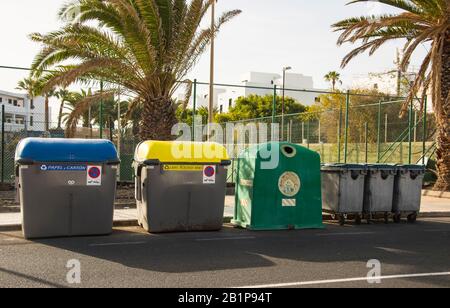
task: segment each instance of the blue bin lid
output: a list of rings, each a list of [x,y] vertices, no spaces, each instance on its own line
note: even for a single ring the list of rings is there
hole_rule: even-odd
[[[119,163],[118,155],[114,144],[108,140],[69,139],[28,138],[20,141],[16,149],[15,161],[19,163],[28,162],[26,163],[41,162],[72,162],[105,163]]]

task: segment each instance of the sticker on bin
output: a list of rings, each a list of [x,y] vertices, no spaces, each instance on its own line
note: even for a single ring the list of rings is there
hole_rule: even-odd
[[[88,166],[87,171],[87,185],[90,186],[101,186],[102,182],[102,166]]]
[[[216,166],[204,166],[203,171],[203,184],[215,184],[216,182]]]
[[[282,202],[282,206],[285,207],[296,207],[296,199],[283,199]]]
[[[83,165],[41,165],[40,170],[43,171],[85,171],[87,170],[87,166]]]
[[[177,171],[181,172],[186,171],[202,171],[203,169],[203,167],[202,166],[194,165],[164,165],[163,168],[164,171]]]

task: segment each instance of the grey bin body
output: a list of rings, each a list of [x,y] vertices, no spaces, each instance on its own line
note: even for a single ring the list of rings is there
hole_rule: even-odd
[[[16,157],[18,181],[18,192],[20,200],[22,216],[22,226],[24,237],[28,239],[56,237],[102,235],[112,234],[113,222],[113,214],[116,185],[117,166],[119,162],[113,145],[106,142],[101,142],[86,147],[85,141],[81,141],[80,151],[89,150],[93,156],[93,161],[86,160],[82,161],[77,161],[78,154],[74,153],[76,146],[73,140],[70,146],[70,156],[76,161],[69,161],[63,162],[59,159],[55,161],[35,161]],[[88,185],[88,170],[95,166],[101,168],[101,185]],[[101,151],[106,147],[112,155],[112,159],[106,159],[101,163],[96,156],[95,150]],[[52,156],[51,152],[55,144],[51,145],[49,140],[39,144],[30,143],[28,148],[40,147],[40,149],[48,147],[48,157]],[[48,166],[58,166],[58,168],[67,170],[47,170]],[[55,140],[56,146],[65,146],[64,140],[58,145],[59,140]],[[60,153],[65,151],[59,149]]]
[[[420,212],[423,181],[424,181],[425,169],[423,166],[398,166],[399,170],[395,180],[394,199],[392,212],[396,214],[405,213],[418,213]]]
[[[324,211],[338,214],[363,214],[364,191],[366,168],[360,165],[347,165],[337,164],[335,165],[326,165],[322,167],[322,191],[323,209]]]
[[[368,173],[366,177],[365,187],[364,210],[365,213],[370,214],[382,213],[387,214],[392,212],[393,205],[394,187],[395,178],[397,173],[397,167],[389,165],[368,165]]]
[[[216,231],[221,229],[223,224],[224,207],[226,190],[227,170],[228,161],[224,164],[216,164],[216,184],[206,186],[203,182],[203,169],[196,171],[172,171],[164,170],[164,164],[134,166],[137,171],[136,178],[136,194],[139,224],[147,231],[154,233],[196,231]]]

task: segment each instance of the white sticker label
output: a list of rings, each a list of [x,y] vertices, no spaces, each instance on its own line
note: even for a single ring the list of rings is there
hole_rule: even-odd
[[[215,184],[216,182],[216,166],[204,166],[203,171],[203,184]]]
[[[102,166],[88,166],[87,171],[87,186],[101,186],[102,184]]]
[[[296,199],[283,199],[282,202],[282,206],[285,207],[296,207]]]

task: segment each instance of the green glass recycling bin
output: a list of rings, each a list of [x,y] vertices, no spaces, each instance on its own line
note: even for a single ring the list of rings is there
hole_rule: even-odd
[[[252,230],[274,230],[323,228],[322,215],[320,156],[316,153],[296,144],[272,142],[251,147],[244,151],[238,160],[236,186],[236,204],[233,223],[234,225]]]

